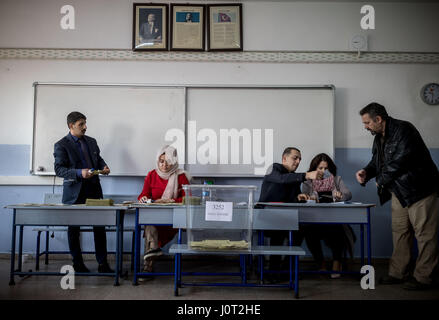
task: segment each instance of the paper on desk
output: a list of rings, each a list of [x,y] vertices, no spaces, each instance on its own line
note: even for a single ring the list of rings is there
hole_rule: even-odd
[[[340,202],[333,202],[333,204],[363,204],[360,202],[356,202],[346,201],[342,201]]]
[[[169,203],[144,203],[138,202],[133,204],[135,204],[135,205],[152,206],[176,206],[174,205],[180,206],[178,205],[182,206],[184,204],[180,203],[175,203],[177,202]]]
[[[23,203],[15,205],[17,206],[34,207],[54,206],[64,206],[67,204],[59,203]]]
[[[198,241],[191,241],[190,244],[191,248],[204,250],[211,249],[221,250],[230,249],[248,249],[249,245],[247,241],[243,240],[238,241],[224,240],[204,239],[206,240]]]

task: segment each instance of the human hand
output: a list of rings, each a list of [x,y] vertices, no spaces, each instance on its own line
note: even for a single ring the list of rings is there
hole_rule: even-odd
[[[102,174],[107,175],[110,173],[110,168],[107,166],[106,165],[102,171]]]
[[[335,200],[339,200],[337,201],[341,200],[343,195],[342,194],[340,191],[334,191],[333,194],[333,198],[334,196]]]
[[[366,171],[363,169],[362,169],[356,172],[356,178],[358,183],[363,184],[365,183],[366,177]]]
[[[318,171],[309,171],[311,172],[306,172],[306,174],[305,178],[309,180],[321,180],[323,176],[323,173]]]
[[[91,169],[86,168],[88,169],[82,169],[82,178],[84,179],[88,179],[92,177],[93,175],[94,174],[89,171]]]
[[[145,196],[144,196],[140,198],[139,201],[141,203],[147,203],[149,199]]]
[[[310,200],[310,196],[306,194],[299,194],[297,197],[297,198],[299,201],[303,201],[303,200],[305,201]]]

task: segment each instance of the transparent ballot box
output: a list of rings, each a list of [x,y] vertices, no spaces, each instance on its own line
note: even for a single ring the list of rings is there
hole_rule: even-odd
[[[189,248],[193,250],[221,250],[225,251],[234,250],[250,250],[251,246],[252,232],[254,191],[256,190],[257,186],[219,185],[184,185],[185,199],[187,226],[187,243]]]

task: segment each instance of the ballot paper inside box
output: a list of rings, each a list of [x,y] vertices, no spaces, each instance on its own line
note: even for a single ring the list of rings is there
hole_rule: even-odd
[[[183,187],[187,196],[196,197],[200,197],[201,201],[200,205],[194,205],[189,202],[186,205],[187,232],[188,246],[194,250],[250,250],[251,246],[252,232],[254,192],[257,186],[206,185],[188,185]]]

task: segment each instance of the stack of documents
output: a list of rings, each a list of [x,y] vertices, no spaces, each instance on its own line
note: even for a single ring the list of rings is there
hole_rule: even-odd
[[[86,199],[86,205],[89,206],[113,206],[114,202],[112,199]]]
[[[207,240],[197,241],[191,241],[189,246],[193,249],[200,250],[206,250],[213,249],[217,250],[242,249],[248,249],[249,245],[247,241],[243,240],[239,241],[224,240],[220,240],[206,239]]]

